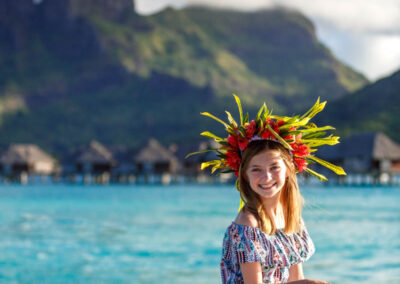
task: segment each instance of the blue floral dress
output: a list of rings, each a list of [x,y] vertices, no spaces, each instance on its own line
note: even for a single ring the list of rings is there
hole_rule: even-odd
[[[267,235],[260,229],[244,225],[240,225],[233,222],[227,229],[224,238],[223,243],[222,258],[220,266],[221,270],[222,282],[231,284],[235,283],[244,283],[240,268],[240,263],[260,262],[262,267],[262,273],[263,283],[284,283],[288,281],[289,275],[289,269],[292,265],[303,262],[309,259],[315,250],[314,245],[305,227],[301,233],[287,234],[283,233],[283,230],[277,230],[274,235]]]

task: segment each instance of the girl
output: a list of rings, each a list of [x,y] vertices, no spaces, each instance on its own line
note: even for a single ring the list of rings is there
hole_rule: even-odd
[[[311,118],[324,109],[326,102],[320,103],[318,99],[315,105],[302,116],[287,117],[271,115],[264,103],[254,120],[249,121],[247,113],[244,117],[239,97],[234,95],[239,110],[240,122],[236,123],[231,114],[227,112],[229,123],[225,122],[208,113],[201,113],[222,123],[229,134],[225,139],[206,131],[201,135],[213,138],[220,146],[215,149],[205,151],[216,151],[218,159],[202,163],[201,169],[212,166],[211,172],[221,169],[225,172],[234,172],[237,177],[236,186],[240,193],[241,203],[237,217],[227,229],[224,237],[221,264],[222,283],[243,283],[247,284],[274,283],[321,284],[325,281],[304,279],[302,265],[314,252],[314,246],[301,217],[302,199],[295,174],[304,171],[323,180],[327,180],[324,176],[310,169],[308,165],[316,162],[338,174],[346,175],[342,168],[326,162],[314,155],[320,145],[333,145],[339,143],[339,137],[331,135],[325,136],[327,130],[335,129],[329,126],[319,127],[310,122]]]
[[[277,142],[270,140],[257,140],[250,143],[243,153],[239,171],[239,189],[241,197],[245,204],[233,223],[228,228],[224,238],[221,265],[222,283],[287,283],[328,283],[323,281],[309,280],[303,280],[302,262],[306,261],[314,252],[314,246],[301,220],[301,204],[302,198],[299,191],[294,166],[289,151]]]

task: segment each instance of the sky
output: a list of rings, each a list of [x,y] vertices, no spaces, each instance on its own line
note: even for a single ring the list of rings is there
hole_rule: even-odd
[[[277,5],[297,9],[310,18],[315,25],[318,38],[329,48],[338,59],[365,75],[369,80],[373,81],[389,75],[400,68],[400,0],[245,0],[135,0],[135,8],[138,13],[146,15],[157,12],[168,6],[176,8],[181,8],[191,4],[199,4],[221,8],[228,8],[246,11],[253,11],[273,7]]]

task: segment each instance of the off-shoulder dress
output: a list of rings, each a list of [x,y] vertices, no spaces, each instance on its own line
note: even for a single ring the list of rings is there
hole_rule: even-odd
[[[240,263],[260,262],[262,269],[262,273],[263,283],[284,283],[288,281],[290,266],[308,260],[315,251],[314,245],[305,227],[301,233],[285,234],[281,229],[276,231],[275,235],[267,235],[261,229],[239,224],[233,222],[226,230],[223,242],[222,257],[220,265],[221,271],[222,282],[232,284],[243,283],[243,279],[240,268]]]

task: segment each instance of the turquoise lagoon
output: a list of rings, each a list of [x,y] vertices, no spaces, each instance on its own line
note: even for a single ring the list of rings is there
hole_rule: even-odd
[[[0,185],[0,283],[220,283],[219,264],[222,239],[225,230],[236,214],[239,202],[237,193],[233,186],[189,185],[154,186],[107,186],[37,185],[24,186]],[[303,186],[302,191],[306,201],[303,215],[316,247],[316,254],[304,266],[306,277],[324,279],[333,283],[400,283],[400,188],[386,187],[375,188],[363,187]]]

